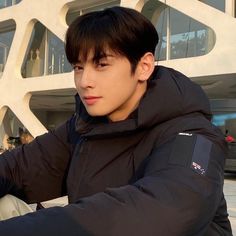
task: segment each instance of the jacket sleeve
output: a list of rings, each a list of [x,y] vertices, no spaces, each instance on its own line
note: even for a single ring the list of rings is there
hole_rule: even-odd
[[[141,178],[131,185],[124,186],[117,188],[109,188],[105,191],[82,199],[77,204],[71,204],[62,208],[57,207],[43,210],[23,216],[0,222],[0,235],[7,235],[11,236],[16,234],[20,236],[34,235],[36,236],[43,235],[47,236],[52,235],[81,235],[85,236],[89,235],[104,236],[127,236],[132,235],[141,236],[145,235],[156,236],[183,236],[187,235],[198,236],[204,235],[216,212],[222,196],[223,178],[223,170],[224,154],[219,146],[200,135],[196,135],[188,140],[188,136],[178,136],[174,139],[153,150],[146,163],[144,174]]]
[[[26,145],[23,145],[11,151],[7,151],[0,156],[0,197],[1,197],[8,193],[18,197],[29,203],[38,202],[58,197],[62,195],[63,191],[64,177],[70,157],[70,147],[66,139],[67,135],[67,128],[69,121],[62,125],[55,130],[37,137],[30,143]]]

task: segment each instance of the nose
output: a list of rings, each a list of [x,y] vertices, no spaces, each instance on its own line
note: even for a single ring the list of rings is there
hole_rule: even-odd
[[[83,89],[89,88],[93,88],[94,87],[94,83],[93,76],[94,76],[92,70],[86,67],[85,66],[81,74],[78,77],[80,78],[76,78],[77,77],[75,74],[76,85],[77,86],[78,86]]]

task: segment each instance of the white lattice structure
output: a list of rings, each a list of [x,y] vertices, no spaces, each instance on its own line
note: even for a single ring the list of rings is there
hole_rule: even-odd
[[[1,124],[7,108],[8,106],[34,137],[47,131],[32,112],[29,107],[29,101],[33,92],[38,91],[54,90],[74,87],[73,82],[73,77],[72,73],[60,74],[42,77],[33,79],[29,78],[23,79],[21,75],[21,67],[33,28],[36,21],[40,21],[44,25],[61,39],[63,40],[67,26],[65,22],[65,18],[68,7],[67,3],[71,2],[67,0],[42,0],[38,1],[24,0],[17,5],[0,10],[0,22],[12,19],[16,22],[16,30],[5,68],[1,79],[0,80],[0,122]]]
[[[1,23],[11,19],[15,21],[16,25],[16,29],[14,37],[2,77],[0,80],[0,125],[6,113],[8,106],[21,122],[30,132],[34,137],[47,131],[46,129],[29,108],[29,102],[33,93],[41,91],[57,90],[74,88],[73,79],[73,73],[68,73],[44,76],[45,77],[26,78],[22,79],[21,68],[35,22],[39,21],[59,38],[63,41],[67,26],[65,18],[69,8],[77,4],[79,8],[85,4],[97,4],[110,1],[100,0],[73,1],[65,0],[22,0],[19,4],[6,8],[0,9],[0,28]],[[216,35],[216,43],[213,49],[209,54],[198,57],[171,60],[161,62],[161,64],[174,68],[197,80],[203,78],[212,82],[210,86],[204,88],[210,91],[216,91],[223,96],[225,96],[225,91],[230,91],[235,83],[234,76],[236,72],[236,65],[234,58],[236,54],[236,20],[232,15],[234,0],[226,0],[226,14],[197,0],[160,0],[160,2],[168,5],[206,25],[213,29]],[[121,5],[133,8],[141,11],[147,0],[121,0]],[[228,78],[227,83],[223,82],[222,78],[217,75],[224,75]],[[222,92],[224,88],[224,95]]]

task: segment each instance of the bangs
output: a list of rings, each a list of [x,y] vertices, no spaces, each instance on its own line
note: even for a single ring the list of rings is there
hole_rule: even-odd
[[[113,39],[110,32],[115,30],[113,28],[112,30],[107,22],[106,17],[98,21],[94,18],[90,18],[86,19],[86,18],[76,22],[69,27],[66,37],[66,44],[65,48],[68,61],[73,65],[79,61],[87,61],[89,53],[92,53],[94,62],[97,62],[103,57],[107,55],[107,49],[111,50],[116,53],[119,53],[119,50],[117,49]],[[78,20],[81,18],[79,16]],[[88,20],[90,21],[88,25]],[[85,21],[87,22],[82,22]]]

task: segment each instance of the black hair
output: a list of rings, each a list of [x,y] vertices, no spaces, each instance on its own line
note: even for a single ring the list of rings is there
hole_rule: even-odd
[[[65,47],[66,54],[68,61],[72,64],[76,64],[81,59],[86,60],[89,52],[92,50],[93,54],[93,60],[97,61],[106,55],[106,49],[107,49],[126,57],[131,64],[131,72],[134,73],[137,65],[142,56],[147,52],[150,52],[154,54],[156,46],[158,42],[158,35],[156,29],[150,21],[140,13],[135,10],[129,8],[119,7],[117,6],[100,11],[90,12],[75,19],[69,27],[66,34]]]

